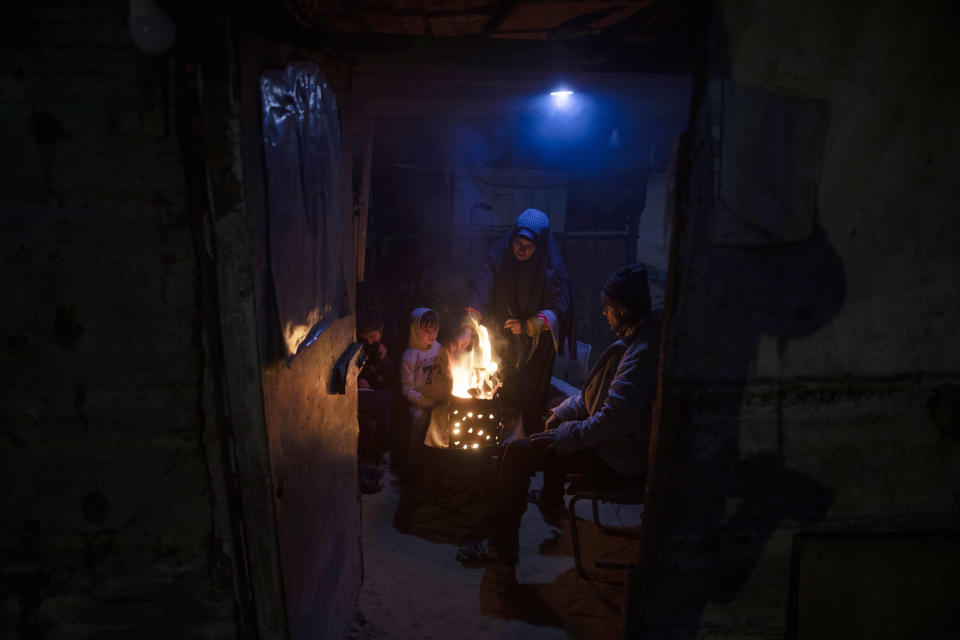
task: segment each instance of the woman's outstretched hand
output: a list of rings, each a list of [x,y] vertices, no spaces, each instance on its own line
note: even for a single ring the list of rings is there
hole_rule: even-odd
[[[524,333],[525,329],[523,323],[519,320],[515,318],[508,318],[504,324],[504,328],[508,329],[515,335],[519,335]]]
[[[459,334],[454,338],[450,345],[450,352],[454,354],[458,354],[465,350],[468,347],[473,336],[473,330],[469,327],[463,327]]]

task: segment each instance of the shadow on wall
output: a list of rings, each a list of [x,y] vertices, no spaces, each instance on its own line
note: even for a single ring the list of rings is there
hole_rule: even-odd
[[[754,398],[758,391],[747,387],[761,336],[775,336],[782,356],[789,341],[812,333],[829,322],[843,306],[845,295],[844,269],[840,259],[818,224],[809,238],[796,243],[755,247],[715,245],[703,234],[690,255],[692,263],[681,293],[687,306],[673,336],[674,351],[684,363],[682,375],[695,381],[692,385],[670,384],[665,402],[664,423],[676,429],[669,450],[674,463],[665,487],[659,565],[651,582],[658,592],[649,594],[645,624],[652,637],[658,637],[656,630],[670,628],[670,637],[697,637],[702,627],[731,623],[703,619],[710,603],[724,605],[738,598],[776,529],[803,528],[824,519],[835,495],[828,487],[786,466],[783,448],[784,411],[783,394],[775,390]],[[744,407],[756,400],[765,412],[756,416],[743,416]],[[750,454],[742,450],[747,419],[751,422]],[[785,596],[790,552],[784,551],[783,590]],[[758,584],[764,598],[780,587]],[[768,605],[758,602],[754,605],[760,618]],[[772,423],[769,417],[771,405],[775,409]]]

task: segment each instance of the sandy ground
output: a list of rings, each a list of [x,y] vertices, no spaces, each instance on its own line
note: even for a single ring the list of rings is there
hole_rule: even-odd
[[[485,532],[483,524],[487,510],[484,489],[490,478],[482,472],[462,480],[446,478],[438,480],[433,504],[411,497],[417,490],[402,486],[386,467],[381,492],[363,496],[363,538],[364,578],[355,619],[348,640],[383,638],[435,640],[485,638],[540,640],[574,638],[604,639],[618,637],[625,578],[624,571],[594,569],[595,560],[630,561],[636,557],[636,540],[601,535],[590,520],[589,502],[578,502],[579,527],[584,563],[593,579],[583,579],[575,572],[568,522],[551,527],[532,504],[523,518],[520,536],[520,563],[513,569],[467,569],[454,560],[458,545]],[[643,506],[601,505],[601,520],[609,525],[639,526]],[[534,488],[543,483],[539,475],[533,481]]]

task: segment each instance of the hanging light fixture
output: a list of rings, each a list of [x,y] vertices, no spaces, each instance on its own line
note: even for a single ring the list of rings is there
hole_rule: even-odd
[[[170,17],[159,8],[153,0],[129,0],[129,9],[128,32],[138,49],[147,53],[156,54],[164,53],[172,46],[176,38],[176,27]]]
[[[572,96],[574,92],[572,90],[558,89],[549,93],[553,99],[555,108],[564,109],[568,107]]]

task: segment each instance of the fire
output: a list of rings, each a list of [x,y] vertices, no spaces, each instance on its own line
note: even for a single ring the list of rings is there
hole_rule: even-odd
[[[452,395],[463,398],[492,398],[499,387],[498,362],[495,361],[487,328],[471,318],[475,336],[472,349],[461,352],[458,357],[451,357],[450,363],[453,382]]]

